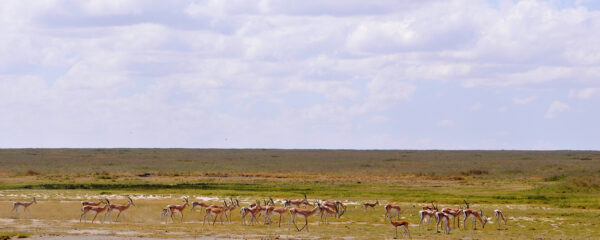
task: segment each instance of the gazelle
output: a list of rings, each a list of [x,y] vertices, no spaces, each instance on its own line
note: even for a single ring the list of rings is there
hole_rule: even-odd
[[[107,210],[109,221],[111,220],[111,216],[112,212],[117,211],[118,213],[117,217],[115,218],[114,222],[118,221],[118,220],[122,213],[124,217],[124,215],[123,212],[130,208],[131,206],[135,206],[131,197],[127,196],[128,200],[128,204],[126,205],[117,205],[111,204],[109,205],[109,209]],[[108,203],[108,199],[105,198],[105,199]]]
[[[385,205],[384,208],[386,211],[385,216],[386,218],[391,215],[392,216],[393,216],[395,212],[396,218],[397,220],[398,218],[399,220],[401,211],[402,211],[400,206],[388,203],[388,204]]]
[[[394,217],[390,216],[389,215],[389,220],[391,225],[395,228],[395,234],[394,239],[398,238],[397,237],[397,229],[399,226],[403,228],[404,232],[403,231],[403,235],[408,234],[408,235],[410,239],[410,233],[408,229],[409,225],[410,224],[406,221],[393,221],[392,218]]]
[[[311,210],[295,208],[290,209],[289,211],[291,216],[290,218],[290,222],[293,222],[295,226],[298,231],[302,231],[305,227],[309,232],[308,225],[308,218],[316,213],[321,207],[319,203],[316,204],[319,206],[317,206]],[[305,220],[305,224],[300,230],[297,226],[295,221],[297,216],[303,217]]]
[[[320,214],[320,223],[322,223],[324,218],[324,221],[327,225],[328,223],[327,216],[332,215],[337,216],[337,211],[328,206],[321,205],[319,210]]]
[[[279,207],[275,206],[275,204],[272,198],[269,200],[271,201],[271,205],[268,206],[266,214],[268,223],[270,224],[271,220],[271,216],[274,214],[279,215],[279,219],[278,226],[279,228],[282,220],[282,217],[284,221],[285,219],[284,215],[288,212],[288,208],[286,207]]]
[[[483,214],[481,210],[478,212],[472,209],[470,209],[470,203],[465,200],[463,200],[467,209],[462,210],[464,219],[463,220],[464,229],[466,229],[466,223],[467,219],[471,216],[473,218],[472,221],[473,229],[476,230],[476,218],[481,224],[483,229],[486,223],[487,223],[488,219],[487,217],[484,217],[482,221],[482,216]]]
[[[210,207],[206,208],[206,212],[203,225],[207,222],[205,221],[212,216],[214,216],[213,225],[214,226],[218,217],[219,217],[222,224],[224,224],[222,217],[227,209],[229,208],[225,200],[224,201],[224,206],[222,207]]]
[[[478,220],[481,224],[483,229],[488,221],[488,219],[487,217],[483,217],[483,220],[482,218],[483,214],[481,210],[478,213],[476,210],[470,209],[466,209],[464,210],[463,211],[463,217],[464,217],[463,221],[464,229],[466,229],[466,222],[469,217],[472,217],[472,221],[473,229],[476,230],[476,220]]]
[[[258,220],[257,216],[256,216],[261,208],[260,209],[259,204],[254,204],[254,207],[242,207],[240,210],[241,217],[242,223],[244,226],[246,224],[245,219],[245,218],[249,213],[250,215],[250,224],[253,224],[255,220],[258,222]]]
[[[370,207],[374,209],[375,207],[375,206],[379,205],[379,203],[377,199],[375,203],[369,203],[367,202],[363,204],[364,211],[365,209],[366,211],[368,207]]]
[[[458,227],[460,230],[460,217],[462,213],[462,209],[460,208],[443,208],[442,211],[443,212],[451,216],[453,220],[453,227],[456,228],[456,218],[458,218]]]
[[[438,210],[435,205],[434,202],[431,202],[431,204],[424,205],[422,208],[422,210],[425,210],[438,211]]]
[[[92,220],[92,224],[96,218],[98,214],[105,212],[109,207],[110,205],[110,203],[107,199],[106,202],[104,206],[103,207],[95,206],[89,206],[91,205],[86,206],[82,206],[82,212],[80,218],[80,223],[83,217],[86,223],[87,221],[87,214],[89,213],[93,213],[95,214],[93,219]],[[103,223],[105,218],[106,218],[106,214],[103,215],[101,222]]]
[[[500,229],[500,220],[502,220],[503,221],[505,226],[506,226],[507,222],[508,219],[506,218],[505,217],[502,211],[498,209],[494,210],[494,221],[496,221],[498,226],[498,229]]]
[[[438,228],[440,224],[442,225],[442,229],[446,234],[450,234],[449,214],[447,214],[443,212],[437,212],[435,213],[436,221],[436,232],[439,233],[439,229]]]
[[[419,226],[419,231],[420,231],[422,224],[424,220],[427,220],[427,229],[428,231],[431,220],[435,218],[435,213],[437,212],[430,210],[422,210],[420,211],[419,212],[420,219]]]
[[[188,196],[183,198],[185,202],[183,205],[168,205],[166,206],[167,212],[167,216],[168,214],[174,223],[175,221],[173,217],[173,216],[175,212],[179,212],[181,215],[180,223],[181,222],[183,222],[184,214],[183,216],[183,211],[189,204]],[[168,219],[166,219],[165,223],[167,223]]]
[[[194,201],[193,203],[192,201],[191,207],[192,205],[191,211],[194,211],[197,206],[201,207],[200,208],[200,211],[204,210],[202,209],[208,207],[209,205],[203,202]]]
[[[81,203],[82,207],[85,206],[98,206],[102,203],[103,203],[102,199],[98,199],[100,200],[97,202],[82,201]]]
[[[30,212],[28,208],[30,206],[35,203],[36,205],[37,203],[35,196],[34,198],[33,196],[33,200],[30,202],[13,202],[13,207],[11,211],[11,212],[13,211],[18,212],[18,208],[21,207],[25,208],[24,209],[23,211],[25,211]]]
[[[230,203],[231,203],[227,208],[226,206],[224,214],[226,218],[230,223],[231,221],[231,213],[238,207],[240,207],[239,202],[236,198],[236,202],[234,202],[230,197]]]
[[[306,194],[304,194],[304,199],[300,200],[286,200],[284,204],[285,206],[292,207],[296,207],[298,208],[302,206],[303,205],[309,206],[313,206],[307,199]]]

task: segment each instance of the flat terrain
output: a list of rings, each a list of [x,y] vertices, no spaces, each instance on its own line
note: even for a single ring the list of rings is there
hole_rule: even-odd
[[[383,206],[365,212],[358,206],[363,202],[397,203],[403,207],[402,219],[409,221],[412,238],[442,239],[471,238],[481,239],[518,238],[564,239],[569,238],[584,239],[599,236],[600,192],[600,152],[592,151],[365,151],[343,150],[299,150],[159,149],[9,149],[0,151],[0,207],[0,232],[6,235],[21,234],[43,239],[55,239],[73,235],[94,239],[105,236],[171,238],[258,238],[331,238],[380,239],[393,237],[393,229],[383,218]],[[165,224],[160,218],[161,209],[168,204],[183,204],[182,196],[217,204],[231,197],[239,198],[243,206],[254,201],[272,197],[281,205],[281,200],[289,198],[300,199],[305,192],[310,200],[321,199],[343,200],[349,207],[347,213],[339,219],[331,219],[331,224],[318,224],[318,217],[310,217],[310,232],[289,230],[286,226],[241,226],[239,210],[234,212],[232,223],[213,226],[203,226],[203,213],[186,210],[184,224]],[[473,230],[455,229],[448,235],[418,229],[418,210],[425,203],[436,201],[440,207],[458,207],[465,200],[469,201],[474,209],[482,209],[484,214],[491,217],[493,209],[502,209],[509,218],[508,225],[498,230],[496,222],[488,223],[484,229]],[[79,223],[81,200],[98,200],[102,195],[118,203],[126,203],[124,195],[131,195],[137,205],[125,213],[126,218],[118,223]],[[12,201],[28,201],[36,195],[39,204],[32,205],[30,213],[10,213]]]

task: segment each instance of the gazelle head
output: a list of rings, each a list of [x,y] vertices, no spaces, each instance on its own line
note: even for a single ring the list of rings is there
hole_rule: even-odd
[[[270,196],[269,200],[273,206],[274,205],[275,205],[274,201]]]
[[[236,206],[240,207],[239,201],[236,197]]]
[[[189,205],[189,198],[187,197],[183,197],[184,201],[185,201],[184,205]]]
[[[465,204],[466,208],[464,209],[469,209],[470,208],[470,204],[465,200],[463,200]]]
[[[105,202],[105,206],[108,206],[109,208],[110,211],[110,204],[111,206],[110,201],[106,198],[104,198]]]
[[[485,228],[486,223],[491,219],[488,217],[482,216],[483,224],[482,223],[482,228]]]
[[[286,199],[284,202],[284,206],[286,207],[290,207],[291,205],[291,203],[289,199]]]
[[[36,198],[34,197],[33,196],[33,201],[32,202],[37,204]]]
[[[376,200],[375,205],[378,205],[379,204],[378,200]]]
[[[228,206],[226,200],[223,200],[225,208],[229,207]]]
[[[307,197],[305,193],[303,194],[304,196],[304,200],[307,200]]]

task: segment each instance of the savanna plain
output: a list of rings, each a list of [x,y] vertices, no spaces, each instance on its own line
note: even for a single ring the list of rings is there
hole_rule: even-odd
[[[369,150],[282,150],[258,149],[0,149],[0,239],[23,237],[48,239],[161,238],[214,239],[388,239],[394,238],[394,229],[385,216],[384,204],[392,203],[401,206],[400,220],[409,222],[410,239],[600,239],[600,151],[447,151]],[[238,199],[243,208],[256,201],[263,202],[271,197],[279,207],[287,199],[303,199],[305,194],[311,203],[317,200],[339,200],[348,208],[340,218],[328,217],[329,224],[321,223],[317,214],[309,218],[309,230],[298,232],[293,225],[288,228],[289,213],[279,227],[277,218],[268,224],[242,225],[239,208],[233,211],[231,222],[204,224],[204,211],[187,207],[183,212],[183,223],[161,220],[162,209],[169,204],[184,204],[183,197],[221,206],[223,200]],[[493,218],[482,229],[480,223],[474,231],[470,219],[466,227],[452,228],[450,234],[436,233],[434,224],[419,229],[419,209],[433,201],[440,207],[464,208],[464,201],[469,202],[472,209],[482,210],[484,217]],[[126,204],[128,195],[135,203],[118,221],[113,222],[115,215],[104,221],[80,222],[81,201],[96,201],[105,198],[116,204]],[[29,212],[10,212],[15,201],[31,201],[35,196],[37,203],[29,206]],[[498,226],[493,217],[493,209],[501,209],[508,219],[507,224]],[[362,203],[380,202],[374,209],[363,210]],[[398,238],[409,238],[398,228]],[[305,221],[299,218],[297,222],[301,227]]]

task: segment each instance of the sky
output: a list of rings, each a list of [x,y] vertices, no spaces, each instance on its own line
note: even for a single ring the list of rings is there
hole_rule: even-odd
[[[0,148],[117,147],[180,148],[308,148],[331,149],[521,149],[526,150],[579,149],[600,150],[600,1],[570,0],[486,0],[383,0],[377,1],[337,0],[269,0],[195,1],[97,0],[85,1],[9,0],[0,2]]]

